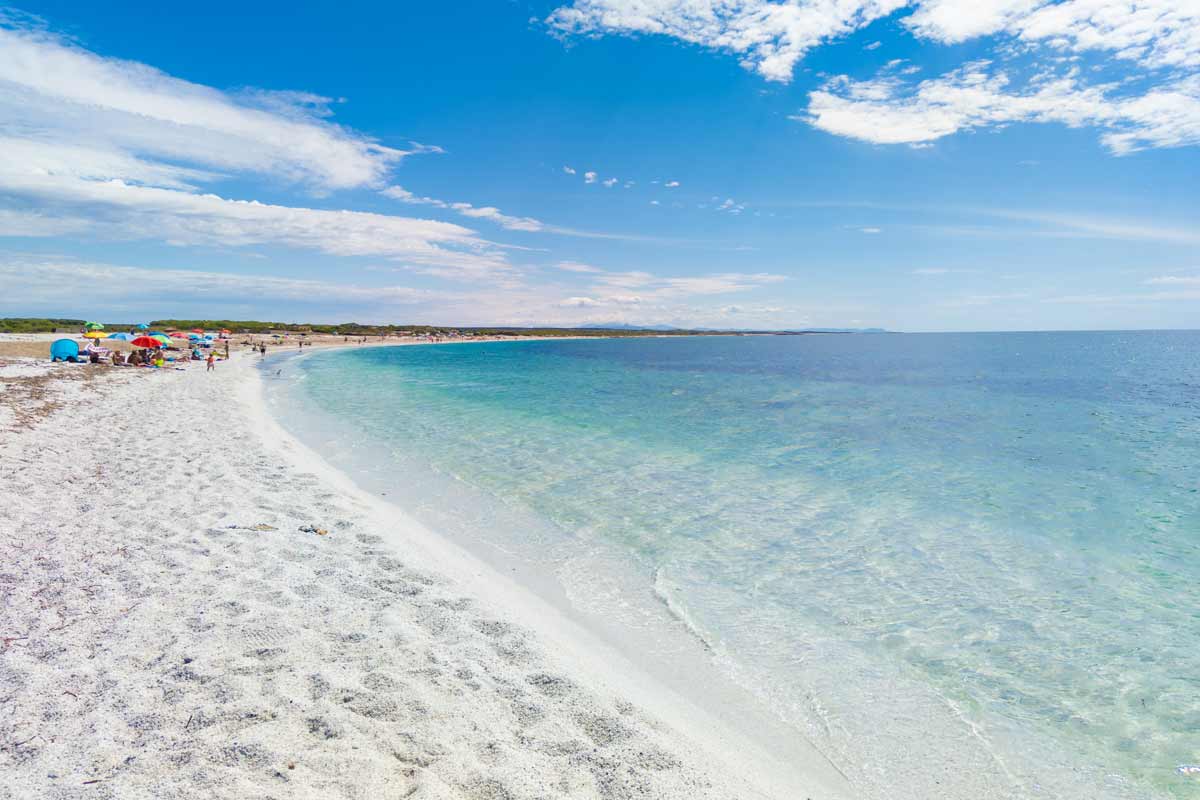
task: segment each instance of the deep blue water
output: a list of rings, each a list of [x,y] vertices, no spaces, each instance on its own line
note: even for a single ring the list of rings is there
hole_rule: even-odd
[[[548,523],[528,545],[588,613],[624,620],[633,628],[668,607],[673,625],[706,642],[710,659],[872,791],[930,792],[929,765],[946,758],[985,775],[995,797],[1071,796],[1075,786],[1101,786],[1093,795],[1200,797],[1200,780],[1179,773],[1178,766],[1200,762],[1200,332],[846,335],[528,342],[366,349],[316,354],[290,363],[282,391],[290,403],[338,421],[347,450],[395,460],[396,493],[418,503],[434,489],[415,474],[454,476],[468,488]],[[520,551],[523,530],[488,531]],[[979,791],[963,776],[961,791]]]

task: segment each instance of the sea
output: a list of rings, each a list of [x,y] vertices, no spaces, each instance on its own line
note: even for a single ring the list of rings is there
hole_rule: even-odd
[[[697,703],[740,704],[821,753],[866,798],[1200,798],[1200,332],[1068,332],[1041,333],[713,336],[460,343],[315,352],[280,363],[267,359],[267,398],[286,428],[369,488],[523,581]]]

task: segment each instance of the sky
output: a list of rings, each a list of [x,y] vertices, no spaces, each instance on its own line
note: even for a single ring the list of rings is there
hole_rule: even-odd
[[[0,316],[50,316],[125,321],[178,318],[466,325],[636,324],[723,328],[877,327],[909,331],[1200,328],[1200,4],[1195,0],[591,0],[428,3],[210,2],[202,4],[38,2],[0,9]]]

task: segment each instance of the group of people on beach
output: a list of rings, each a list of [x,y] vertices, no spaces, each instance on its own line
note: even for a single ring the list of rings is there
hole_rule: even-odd
[[[135,350],[126,355],[114,349],[110,354],[111,366],[148,366],[162,368],[166,366],[166,359],[163,351]],[[215,370],[216,354],[210,351],[206,356],[198,351],[194,351],[171,359],[175,363],[185,363],[191,361],[206,361],[206,372]],[[93,355],[90,359],[91,363],[103,363],[98,356]]]
[[[167,360],[164,350],[139,349],[126,353],[116,349],[110,350],[89,344],[82,352],[90,364],[111,364],[111,366],[141,366],[165,368]],[[192,361],[206,361],[206,372],[215,370],[216,354],[211,350],[205,355],[197,346],[190,350],[171,358],[171,362],[177,364]],[[229,359],[229,350],[227,345],[225,357]]]

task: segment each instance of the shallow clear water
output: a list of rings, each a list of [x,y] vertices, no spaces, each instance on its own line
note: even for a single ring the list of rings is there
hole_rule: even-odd
[[[1200,778],[1179,774],[1178,766],[1200,762],[1200,333],[1106,333],[756,337],[535,342],[384,348],[319,353],[289,363],[276,391],[297,409],[312,409],[340,421],[346,461],[358,450],[392,458],[396,494],[435,504],[426,474],[451,475],[514,511],[546,521],[545,528],[488,533],[545,562],[577,605],[635,628],[665,607],[709,648],[706,655],[866,786],[910,786],[911,797],[938,791],[928,772],[947,753],[973,770],[969,746],[979,748],[978,774],[997,774],[994,796],[1070,796],[1076,778],[1118,796],[1200,797]]]

